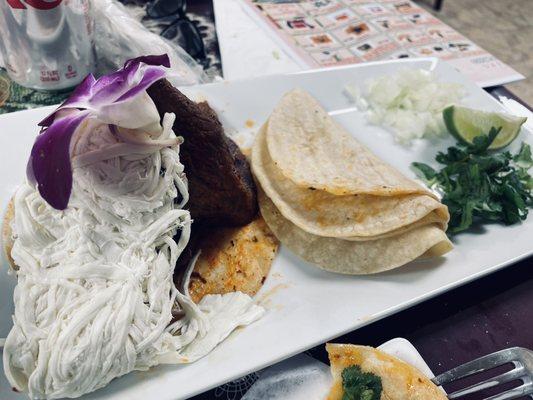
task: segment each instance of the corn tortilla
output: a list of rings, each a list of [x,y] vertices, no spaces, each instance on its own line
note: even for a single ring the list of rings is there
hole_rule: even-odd
[[[273,232],[284,245],[301,258],[316,265],[322,269],[333,272],[345,274],[371,274],[386,271],[403,265],[419,257],[430,256],[440,256],[451,250],[452,246],[445,233],[440,228],[433,224],[421,226],[396,236],[368,241],[351,241],[335,238],[323,237],[311,234],[301,229],[285,218],[263,191],[258,188],[258,195],[260,210],[265,220]]]
[[[284,96],[273,111],[269,119],[266,136],[268,151],[273,161],[285,177],[298,186],[304,188],[311,187],[337,195],[356,194],[369,194],[383,196],[392,196],[418,193],[435,196],[425,188],[404,176],[398,171],[377,157],[335,122],[310,94],[300,89],[295,89]]]
[[[273,161],[266,145],[269,122],[259,132],[252,150],[252,171],[263,189],[283,215],[298,227],[314,235],[344,238],[350,240],[368,240],[393,236],[423,225],[437,224],[445,231],[449,217],[448,208],[424,192],[393,196],[381,196],[365,194],[334,195],[326,191],[299,187],[285,177]],[[288,137],[292,134],[287,132]]]
[[[337,124],[333,120],[314,98],[298,88],[284,96],[260,130],[253,144],[251,162],[252,170],[258,183],[260,209],[265,220],[279,240],[300,257],[328,271],[346,274],[372,274],[399,267],[417,258],[441,256],[453,248],[445,233],[449,219],[449,211],[431,191],[409,179],[380,159]]]
[[[424,374],[414,367],[398,359],[372,347],[347,344],[335,344],[327,343],[326,348],[330,361],[331,370],[333,377],[333,386],[326,400],[343,400],[342,371],[346,368],[352,366],[359,366],[364,373],[371,373],[381,378],[382,390],[381,399],[385,400],[447,400],[445,393],[434,384]]]
[[[203,235],[207,239],[202,244],[199,257],[196,261],[190,280],[188,289],[190,297],[197,303],[207,294],[221,294],[238,291],[254,296],[262,286],[268,275],[279,245],[278,241],[269,228],[262,217],[258,216],[255,220],[245,226],[236,228],[215,228]]]

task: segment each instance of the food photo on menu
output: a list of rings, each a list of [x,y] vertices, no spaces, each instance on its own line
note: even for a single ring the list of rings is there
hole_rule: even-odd
[[[482,400],[526,399],[533,396],[533,224],[532,85],[533,57],[528,49],[533,11],[527,1],[421,0],[78,0],[62,1],[10,0],[0,4],[0,299],[1,399],[173,399]]]

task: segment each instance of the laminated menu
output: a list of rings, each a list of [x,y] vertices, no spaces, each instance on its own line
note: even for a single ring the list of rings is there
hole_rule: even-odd
[[[383,0],[379,1],[355,0],[244,0],[246,8],[257,21],[275,32],[278,42],[285,51],[303,67],[312,68],[325,67],[371,61],[416,57],[437,57],[447,61],[483,87],[498,85],[525,78],[522,75],[414,3],[408,0]]]

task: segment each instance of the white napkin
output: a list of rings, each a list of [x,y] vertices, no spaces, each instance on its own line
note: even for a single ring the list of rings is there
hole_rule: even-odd
[[[241,79],[270,74],[295,72],[303,69],[290,56],[285,53],[273,37],[260,27],[250,15],[251,11],[245,11],[245,6],[241,0],[214,0],[213,3],[216,22],[216,28],[222,62],[223,74],[226,80]]]
[[[297,400],[321,399],[325,398],[332,384],[332,379],[328,366],[313,358],[304,354],[300,354],[280,363],[279,363],[260,372],[259,378],[242,398],[242,400],[261,400],[274,399]]]

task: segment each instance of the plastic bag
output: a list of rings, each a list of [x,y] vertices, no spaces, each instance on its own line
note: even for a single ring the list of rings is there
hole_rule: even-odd
[[[175,86],[190,85],[208,82],[208,78],[203,71],[202,67],[179,46],[151,32],[138,21],[130,16],[123,5],[114,0],[91,0],[92,10],[95,22],[94,38],[98,72],[102,74],[120,68],[127,59],[149,54],[168,54],[171,62],[171,70],[168,77],[169,81]]]

